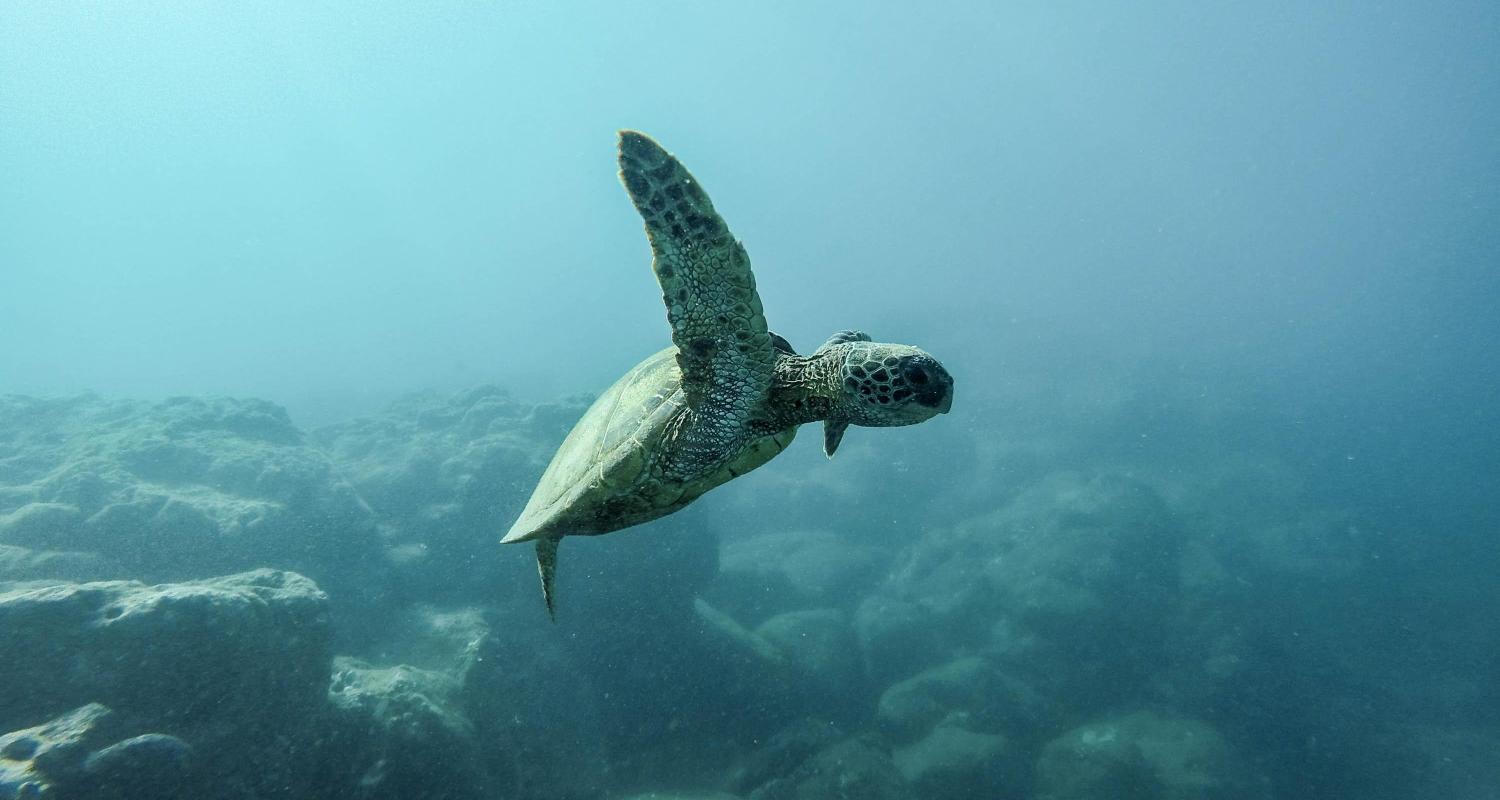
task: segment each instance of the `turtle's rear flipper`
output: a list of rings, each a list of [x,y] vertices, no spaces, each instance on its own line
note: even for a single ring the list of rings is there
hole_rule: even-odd
[[[554,588],[558,546],[561,538],[544,537],[537,539],[535,545],[538,568],[544,599],[550,617],[555,623]]]

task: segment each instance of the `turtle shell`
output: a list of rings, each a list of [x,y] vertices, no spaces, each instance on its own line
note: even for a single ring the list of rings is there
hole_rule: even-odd
[[[502,541],[509,543],[547,537],[603,534],[661,517],[684,507],[710,489],[763,464],[786,447],[795,435],[795,428],[755,439],[711,474],[675,479],[662,475],[661,457],[670,446],[670,435],[689,411],[674,346],[648,357],[625,374],[591,405],[555,453],[522,513]]]

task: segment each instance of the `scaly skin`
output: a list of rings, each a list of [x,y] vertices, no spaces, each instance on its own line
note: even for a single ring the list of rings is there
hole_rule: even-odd
[[[747,253],[715,210],[701,186],[680,162],[647,136],[630,130],[620,134],[619,157],[622,183],[643,219],[653,252],[653,268],[661,288],[691,415],[671,439],[670,456],[663,465],[669,479],[684,480],[716,471],[746,444],[747,424],[769,395],[777,355],[769,335]]]

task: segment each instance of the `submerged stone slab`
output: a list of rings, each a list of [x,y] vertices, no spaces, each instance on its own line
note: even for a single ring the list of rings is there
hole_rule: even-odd
[[[328,696],[337,713],[342,746],[333,772],[341,776],[336,782],[359,792],[358,796],[375,800],[446,800],[450,798],[481,798],[487,796],[486,781],[473,727],[459,706],[460,684],[446,673],[405,666],[378,667],[354,659],[338,658]]]
[[[750,800],[827,800],[831,798],[859,798],[863,800],[918,800],[916,794],[892,761],[890,754],[872,737],[854,737],[835,744],[808,758],[788,774],[768,781],[749,795]]]
[[[0,800],[41,800],[45,798],[88,798],[92,800],[170,800],[181,797],[191,768],[192,750],[183,740],[164,734],[141,734],[115,742],[124,729],[122,719],[101,704],[89,703],[38,726],[0,735]]]
[[[260,570],[206,580],[150,586],[132,581],[57,584],[0,591],[0,653],[5,653],[7,680],[0,682],[0,726],[29,720],[86,702],[103,702],[116,710],[155,720],[193,721],[263,715],[270,709],[313,705],[322,699],[330,662],[327,598],[312,581],[294,573]]]
[[[909,742],[924,736],[938,723],[955,715],[963,715],[976,729],[994,732],[1011,728],[1032,729],[1042,726],[1047,702],[1027,684],[1002,672],[984,658],[970,656],[926,670],[889,687],[880,698],[877,716],[882,728],[898,742]]]
[[[1004,736],[967,730],[958,719],[938,725],[922,739],[894,751],[894,761],[899,771],[912,785],[920,797],[950,800],[987,800],[1019,793],[1026,783],[1015,749]]]
[[[1122,798],[1149,800],[1252,800],[1265,797],[1263,784],[1252,780],[1243,763],[1215,729],[1202,721],[1143,711],[1082,725],[1046,745],[1036,766],[1036,784],[1041,800],[1118,800]]]
[[[46,399],[11,396],[0,398],[0,436],[4,436],[4,464],[0,466],[0,543],[36,551],[94,553],[127,570],[130,576],[153,581],[173,581],[269,565],[304,572],[339,590],[371,584],[381,568],[375,517],[326,454],[307,444],[282,407],[261,400],[226,398],[173,398],[155,403],[85,397]],[[83,574],[44,574],[36,577],[87,579]]]

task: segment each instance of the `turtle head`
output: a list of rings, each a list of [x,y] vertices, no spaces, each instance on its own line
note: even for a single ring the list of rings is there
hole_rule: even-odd
[[[938,360],[923,350],[908,345],[865,341],[840,342],[839,349],[845,349],[840,376],[842,389],[841,416],[851,424],[876,427],[902,426],[919,423],[950,410],[953,394],[953,378]]]

